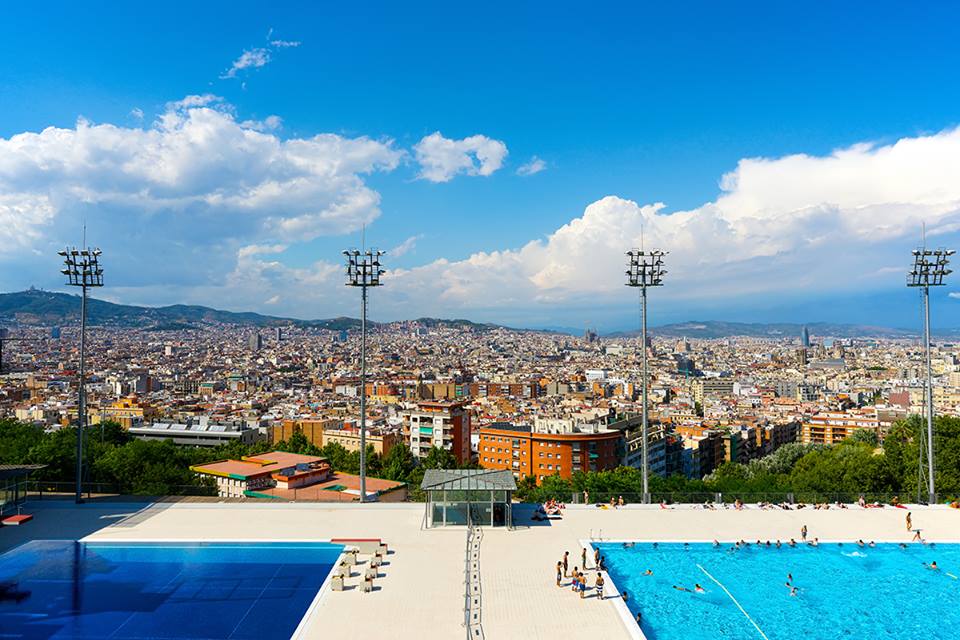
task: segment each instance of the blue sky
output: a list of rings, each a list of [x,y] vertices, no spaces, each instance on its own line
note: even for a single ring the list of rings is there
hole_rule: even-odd
[[[82,139],[43,139],[45,154],[75,158],[69,170],[51,172],[48,161],[0,164],[0,216],[15,216],[19,239],[0,251],[3,288],[60,287],[48,251],[73,240],[85,216],[91,240],[104,246],[109,264],[105,295],[119,301],[158,304],[190,302],[302,317],[355,313],[355,301],[339,286],[338,251],[357,241],[364,219],[370,241],[384,248],[406,247],[388,258],[398,278],[376,294],[379,317],[454,316],[535,326],[623,328],[634,322],[633,302],[610,255],[637,242],[641,218],[652,242],[668,243],[678,267],[653,314],[655,322],[694,319],[844,321],[912,325],[916,320],[915,298],[893,267],[905,264],[925,218],[937,243],[956,244],[960,201],[950,172],[914,190],[909,173],[960,161],[953,131],[960,122],[960,50],[954,42],[960,9],[943,4],[917,11],[905,3],[820,3],[810,6],[764,3],[673,3],[670,7],[606,3],[490,3],[469,7],[440,3],[352,3],[347,5],[235,3],[171,3],[152,9],[111,3],[4,6],[0,47],[0,142],[53,127],[76,133],[81,116],[93,127],[114,126],[120,135],[96,128],[95,155]],[[137,202],[144,184],[156,189],[156,176],[107,175],[98,154],[114,157],[109,145],[128,148],[179,100],[207,93],[217,99],[178,108],[187,122],[189,110],[211,109],[240,125],[279,116],[279,127],[249,124],[280,143],[330,133],[348,141],[366,137],[384,146],[331,183],[315,184],[293,201],[273,200],[256,213],[268,221],[299,218],[319,192],[333,208],[374,193],[376,204],[357,205],[328,223],[284,234],[249,218],[250,200],[208,211],[210,197],[267,179],[244,175],[249,157],[205,163],[201,203]],[[761,238],[710,233],[703,207],[722,198],[721,180],[751,157],[772,161],[774,175],[760,174],[764,184],[802,184],[810,175],[859,173],[855,198],[825,178],[800,199],[761,201],[747,193],[710,224],[735,227],[747,215],[768,215]],[[467,150],[472,165],[440,181],[429,179],[416,145],[436,132],[452,145],[478,135],[509,150],[488,168]],[[821,159],[864,142],[878,149],[816,169],[781,161],[795,153]],[[960,319],[946,290],[938,293],[935,325],[957,326]],[[905,139],[925,148],[876,168]],[[228,72],[243,53],[259,51],[270,61]],[[171,257],[145,268],[141,256],[158,246]],[[908,174],[895,194],[883,189],[891,174]],[[522,177],[516,171],[537,157],[544,170]],[[584,211],[608,195],[619,198],[589,215]],[[218,147],[191,146],[206,159],[217,155]],[[579,246],[605,255],[571,257]],[[862,230],[873,223],[883,230],[879,238]],[[549,239],[567,225],[566,243]],[[35,204],[37,194],[50,198],[44,209]],[[790,245],[777,234],[805,240]],[[744,250],[765,246],[741,261]],[[600,228],[614,238],[599,242]]]

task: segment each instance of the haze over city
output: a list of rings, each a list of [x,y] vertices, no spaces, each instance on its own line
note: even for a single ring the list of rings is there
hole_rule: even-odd
[[[0,289],[63,289],[55,259],[57,249],[86,240],[104,249],[105,300],[150,306],[183,303],[307,319],[357,314],[356,298],[343,285],[342,249],[365,242],[387,251],[385,285],[371,300],[371,317],[383,321],[436,315],[527,327],[635,329],[637,300],[623,285],[624,250],[642,244],[667,250],[668,275],[651,308],[652,324],[690,320],[845,322],[917,327],[917,297],[904,286],[910,250],[919,244],[922,222],[931,245],[957,245],[960,217],[960,90],[953,78],[960,54],[941,25],[956,20],[955,8],[938,5],[919,15],[893,2],[868,13],[855,8],[697,5],[697,10],[625,6],[592,13],[575,4],[511,6],[510,16],[450,6],[276,7],[239,3],[230,11],[174,4],[145,23],[134,7],[115,7],[104,17],[78,5],[6,7],[6,20],[19,26],[0,45]],[[954,287],[935,291],[937,328],[960,325]]]

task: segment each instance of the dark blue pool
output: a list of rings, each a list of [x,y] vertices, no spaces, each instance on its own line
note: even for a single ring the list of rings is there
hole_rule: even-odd
[[[0,638],[211,639],[287,639],[292,635],[344,547],[326,543],[111,543],[60,541],[33,541],[0,555]]]

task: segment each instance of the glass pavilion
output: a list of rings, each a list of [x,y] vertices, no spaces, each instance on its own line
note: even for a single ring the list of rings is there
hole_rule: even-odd
[[[426,470],[421,486],[426,495],[426,524],[428,528],[447,526],[467,525],[468,521],[475,526],[512,527],[512,496],[517,486],[511,471],[504,470],[482,470]]]

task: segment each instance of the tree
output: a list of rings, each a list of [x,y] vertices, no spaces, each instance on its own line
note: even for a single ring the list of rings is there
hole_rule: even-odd
[[[404,443],[400,443],[393,446],[381,460],[382,471],[380,476],[386,479],[401,482],[408,482],[413,471],[416,467],[416,461],[410,449]]]
[[[869,445],[874,447],[878,446],[878,436],[876,430],[860,428],[855,430],[849,438],[850,441]]]
[[[434,446],[429,450],[427,456],[422,460],[422,466],[426,469],[455,469],[458,467],[457,460],[449,450]]]

